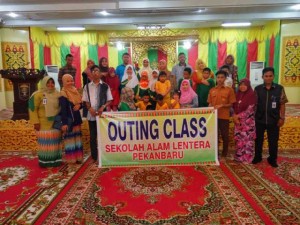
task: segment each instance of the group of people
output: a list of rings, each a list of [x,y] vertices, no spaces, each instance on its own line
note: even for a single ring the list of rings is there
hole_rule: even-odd
[[[185,53],[178,54],[178,63],[168,72],[166,60],[160,60],[158,70],[150,68],[149,58],[143,59],[143,68],[136,68],[130,64],[130,56],[127,52],[122,55],[123,63],[116,68],[109,67],[107,58],[103,57],[99,60],[99,67],[92,60],[88,60],[86,69],[81,73],[84,86],[82,97],[74,86],[74,79],[76,75],[76,70],[72,65],[73,56],[69,54],[66,57],[66,65],[59,70],[59,82],[62,88],[60,93],[54,89],[54,80],[50,77],[44,77],[42,88],[31,96],[29,107],[30,111],[30,117],[38,134],[40,166],[53,166],[61,164],[61,134],[58,130],[52,129],[51,124],[55,115],[61,114],[63,126],[61,130],[64,139],[67,161],[81,163],[83,156],[80,125],[82,121],[79,110],[83,107],[83,117],[87,118],[89,124],[91,155],[94,161],[98,160],[96,117],[104,111],[164,110],[170,109],[206,107],[213,107],[218,110],[218,126],[223,142],[222,156],[226,157],[228,152],[229,138],[229,118],[232,117],[235,125],[234,132],[234,137],[236,145],[235,161],[255,164],[262,161],[262,148],[265,130],[267,130],[270,156],[267,160],[271,166],[277,167],[277,157],[279,133],[279,127],[283,126],[285,115],[285,104],[287,100],[283,86],[274,83],[274,69],[270,67],[264,69],[262,75],[264,82],[253,90],[247,78],[239,80],[237,68],[234,64],[234,59],[232,55],[228,55],[223,66],[214,74],[201,59],[197,59],[194,71],[186,62]],[[67,126],[67,117],[74,119],[74,125],[70,131]]]

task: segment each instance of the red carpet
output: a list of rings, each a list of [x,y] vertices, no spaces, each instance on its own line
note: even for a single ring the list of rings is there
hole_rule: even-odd
[[[126,168],[98,169],[95,164],[90,164],[74,185],[53,209],[45,220],[39,224],[136,224],[247,224],[263,224],[264,222],[250,206],[246,200],[225,175],[220,168],[216,166],[190,167],[162,167]]]
[[[22,155],[1,155],[0,164],[0,224],[32,224],[68,182],[80,167],[79,165],[63,165],[57,168],[43,168],[39,167],[37,158],[32,156]]]

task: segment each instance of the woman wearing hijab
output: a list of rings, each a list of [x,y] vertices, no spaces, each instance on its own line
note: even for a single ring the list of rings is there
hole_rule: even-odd
[[[33,124],[37,134],[38,148],[38,153],[39,165],[42,167],[51,167],[60,166],[62,162],[61,130],[52,129],[54,118],[59,112],[59,100],[60,94],[55,88],[55,84],[54,79],[49,76],[45,76],[42,81],[40,90],[33,93],[29,100],[29,112],[30,122]]]
[[[108,76],[109,70],[108,59],[106,57],[102,57],[101,59],[100,57],[99,63],[99,67],[101,75],[102,73],[102,78],[101,78],[105,83],[106,81],[106,77]]]
[[[91,81],[92,81],[92,76],[91,67],[95,65],[94,61],[90,59],[87,62],[87,66],[85,70],[82,73],[83,85],[83,89],[85,85]],[[83,107],[83,117],[87,117],[87,115],[88,111],[86,107]]]
[[[233,83],[232,87],[235,89],[236,89],[239,83],[238,74],[238,67],[235,65],[234,64],[235,60],[233,54],[232,56],[231,54],[226,57],[224,65],[225,65],[229,67],[229,78],[231,75],[232,81],[233,79]]]
[[[181,108],[197,108],[198,106],[198,97],[194,90],[192,88],[190,84],[190,80],[186,79],[184,79],[181,84],[180,89],[180,94],[181,92],[180,99],[179,103],[180,101]]]
[[[254,118],[256,102],[256,96],[250,84],[249,80],[245,78],[241,80],[239,84],[238,91],[236,94],[236,102],[233,106],[234,110],[234,114],[233,117],[235,125],[234,132],[235,133],[234,138],[236,142],[235,147],[236,145],[236,152],[234,157],[236,161],[248,163],[252,162],[254,155],[254,144],[256,136],[255,123],[255,118]]]
[[[134,93],[133,89],[128,87],[123,87],[125,88],[122,88],[120,97],[119,110],[122,111],[135,111],[136,109],[134,101]]]
[[[81,130],[82,118],[81,120],[80,110],[82,106],[81,96],[78,91],[75,87],[73,77],[69,74],[65,74],[62,78],[63,83],[63,87],[61,91],[61,97],[59,98],[59,102],[61,107],[61,111],[60,113],[62,118],[62,122],[63,126],[61,127],[64,136],[64,140],[66,160],[69,163],[82,163],[83,157],[82,135]],[[68,118],[71,118],[73,122],[72,127],[68,127]]]
[[[140,78],[143,71],[147,71],[148,76],[150,76],[152,74],[152,70],[150,66],[150,62],[148,58],[144,58],[143,61],[143,66],[139,71],[139,78]]]
[[[203,84],[203,72],[204,68],[208,68],[202,59],[197,59],[195,65],[195,70],[192,74],[191,79],[193,83],[193,88],[196,92],[198,85]],[[211,72],[210,78],[214,79],[214,75],[212,71]]]
[[[125,68],[123,77],[122,78],[121,85],[121,89],[125,87],[128,87],[134,90],[139,83],[137,76],[135,73],[135,72],[132,65],[127,65]]]

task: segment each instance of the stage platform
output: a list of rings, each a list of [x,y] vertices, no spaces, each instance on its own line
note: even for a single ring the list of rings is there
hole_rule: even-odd
[[[3,151],[31,152],[36,155],[37,147],[36,135],[32,124],[25,120],[19,120],[15,121],[9,120],[13,115],[12,109],[6,109],[0,111],[0,152]],[[285,125],[281,129],[280,134],[279,149],[281,150],[295,152],[300,152],[300,105],[287,105],[286,110],[286,118]],[[83,141],[84,151],[89,152],[89,137],[88,124],[86,120],[82,124]],[[233,127],[233,123],[231,121],[230,126],[230,152],[234,153]],[[264,147],[267,147],[267,144],[265,140]]]

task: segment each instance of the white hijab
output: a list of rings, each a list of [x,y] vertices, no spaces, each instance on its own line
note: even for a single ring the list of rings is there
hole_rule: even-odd
[[[139,83],[137,76],[135,73],[135,72],[132,65],[127,65],[125,68],[123,77],[122,78],[122,82],[125,82],[123,81],[128,80],[128,76],[127,71],[130,66],[132,70],[132,79],[128,81],[128,83],[124,86],[131,88],[132,88],[136,87]]]

